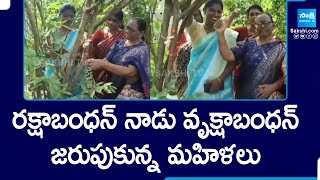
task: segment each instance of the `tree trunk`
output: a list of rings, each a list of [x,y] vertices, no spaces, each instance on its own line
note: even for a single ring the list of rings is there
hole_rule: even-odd
[[[151,10],[150,15],[151,16],[150,19],[151,23],[150,21],[150,26],[151,28],[149,29],[150,33],[149,31],[150,38],[149,36],[150,40],[150,50],[153,57],[154,63],[156,63],[156,52],[153,45],[154,41],[153,36],[154,35],[153,28],[153,21],[154,15],[157,5],[158,1],[156,0],[155,0],[154,4],[152,8],[152,12]]]
[[[175,59],[177,52],[178,34],[178,27],[180,19],[179,14],[180,16],[180,12],[179,2],[177,1],[172,1],[174,2],[173,9],[174,12],[173,17],[173,21],[171,29],[171,36],[173,36],[173,40],[172,38],[171,41],[169,51],[169,56],[167,64],[166,75],[164,81],[164,86],[168,84],[171,78],[173,66],[173,63]]]
[[[32,9],[31,7],[27,1],[25,1],[25,7],[26,11],[29,21],[31,30],[34,37],[35,48],[35,52],[36,52],[38,56],[40,52],[40,37],[38,28],[36,22],[36,18],[33,12],[32,13]]]
[[[96,21],[97,16],[99,12],[99,8],[97,7],[95,7],[92,11],[91,15],[90,13],[89,24],[90,24],[88,29],[87,38],[90,38],[91,36],[94,32],[94,25]]]
[[[29,21],[30,26],[34,39],[34,46],[37,57],[38,56],[41,54],[41,50],[40,45],[41,47],[40,41],[40,37],[35,15],[33,12],[31,7],[27,1],[25,1],[25,5],[26,11]],[[41,92],[42,87],[39,87],[32,93],[35,98],[38,99],[42,97]],[[42,70],[43,69],[39,68],[35,70],[35,73],[36,77],[40,77],[43,76]],[[34,84],[30,84],[31,89],[33,86],[34,88]],[[29,72],[32,73],[34,72]]]
[[[164,86],[170,82],[173,67],[173,63],[177,54],[177,45],[178,41],[181,36],[177,35],[181,33],[182,35],[185,24],[186,23],[183,23],[180,30],[178,31],[178,25],[180,20],[185,18],[188,16],[192,16],[192,14],[198,10],[202,4],[206,2],[206,0],[198,0],[194,2],[190,6],[186,6],[184,5],[190,2],[188,0],[181,4],[188,8],[181,13],[179,13],[180,7],[180,3],[179,5],[178,1],[174,1],[174,16],[171,33],[172,33],[174,37],[171,42],[170,47],[170,53],[167,64],[166,75],[164,79],[164,83],[161,82]]]
[[[171,0],[165,0],[165,3],[163,17],[161,28],[161,33],[158,45],[157,57],[155,67],[156,65],[156,70],[155,74],[156,78],[156,88],[160,91],[162,90],[163,84],[161,80],[161,79],[163,72],[163,61],[165,53],[165,49],[166,47],[165,42],[167,38],[168,34],[168,29],[172,12],[172,7],[173,5]]]
[[[79,51],[82,40],[83,34],[84,36],[85,29],[88,24],[88,21],[90,16],[90,12],[86,10],[85,10],[83,14],[81,19],[82,19],[80,24],[78,36],[77,37],[72,51],[70,56],[70,60],[73,61],[75,60],[78,52]],[[86,9],[90,8],[93,2],[93,0],[86,0],[86,2],[85,9]]]

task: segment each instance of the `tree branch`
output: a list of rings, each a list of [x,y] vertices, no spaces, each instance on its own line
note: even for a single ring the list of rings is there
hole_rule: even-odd
[[[99,13],[99,6],[96,7],[90,11],[92,12],[92,11],[94,12],[90,14],[89,23],[90,24],[88,29],[87,38],[90,38],[94,31],[94,27],[97,17]]]
[[[88,23],[90,13],[85,11],[82,16],[80,25],[78,35],[76,39],[75,44],[71,53],[70,58],[71,61],[75,60],[78,52],[80,48],[80,46],[85,29]],[[86,0],[86,4],[85,7],[91,7],[92,1],[93,0]]]
[[[35,51],[38,55],[40,52],[40,37],[38,28],[36,24],[36,19],[28,2],[26,0],[25,2],[25,7],[28,18],[30,25],[31,30],[34,36],[35,45],[34,49],[35,47]]]
[[[170,81],[173,67],[173,63],[177,53],[176,54],[177,49],[178,37],[178,33],[177,31],[180,19],[179,19],[180,12],[179,14],[180,9],[179,5],[180,5],[178,1],[173,1],[173,9],[174,13],[173,17],[173,21],[171,29],[171,36],[175,37],[171,40],[171,41],[169,49],[169,57],[167,61],[167,68],[165,69],[166,71],[166,75],[164,79],[164,83],[162,84],[167,85]]]
[[[156,86],[159,91],[163,90],[162,89],[163,83],[162,79],[163,67],[163,61],[165,53],[166,46],[165,43],[166,39],[168,36],[168,29],[172,12],[172,6],[173,8],[172,1],[170,0],[165,0],[165,3],[163,17],[162,21],[160,38],[158,44],[158,48],[156,62]],[[160,76],[159,74],[160,72]]]
[[[192,15],[188,15],[182,22],[179,30],[177,40],[180,41],[181,37],[184,32],[184,30],[187,24],[189,17],[190,16]]]
[[[198,0],[194,2],[190,5],[192,6],[190,6],[180,14],[179,19],[182,19],[186,17],[187,15],[192,14],[198,10],[206,1],[207,0]]]
[[[101,3],[101,1],[96,2],[93,6],[92,6],[86,9],[86,11],[90,13],[91,11],[97,9],[95,8],[99,8],[98,7]]]
[[[193,0],[184,0],[180,2],[180,5],[181,11],[185,11],[190,5],[192,1]]]
[[[40,15],[42,25],[43,29],[46,29],[46,24],[45,20],[42,6],[40,5],[40,1],[37,1],[36,4],[37,7]]]
[[[102,24],[106,21],[110,13],[111,12],[116,10],[120,10],[124,8],[129,5],[132,1],[130,0],[123,0],[121,1],[114,6],[108,13],[95,24],[94,29],[94,30],[96,29]]]

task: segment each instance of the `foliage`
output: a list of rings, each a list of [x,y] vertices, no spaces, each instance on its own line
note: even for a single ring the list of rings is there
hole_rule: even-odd
[[[62,23],[59,18],[59,11],[62,4],[67,2],[63,0],[57,0],[53,2],[46,0],[35,1],[33,0],[26,0],[26,6],[25,31],[26,33],[24,57],[25,85],[25,97],[29,99],[66,99],[70,98],[75,99],[93,99],[97,93],[111,93],[115,92],[115,88],[109,83],[96,83],[93,79],[91,71],[87,68],[83,62],[78,63],[69,60],[70,56],[63,51],[61,49],[65,43],[65,39],[61,38],[57,38],[57,28],[62,26]],[[72,28],[78,28],[84,11],[84,0],[72,0],[68,2],[73,4],[77,10],[77,14]],[[54,76],[50,77],[44,75],[45,68],[50,67],[54,68]],[[82,93],[76,96],[72,93],[78,88]],[[37,37],[40,44],[36,46]],[[69,64],[71,70],[67,68]],[[61,63],[65,61],[69,63]]]
[[[286,0],[224,0],[224,9],[223,18],[228,18],[234,10],[240,10],[241,14],[240,17],[234,20],[231,26],[231,28],[248,26],[247,16],[246,11],[251,5],[255,4],[259,4],[263,8],[265,12],[269,12],[273,17],[276,27],[275,35],[279,37],[284,41],[286,40]],[[151,69],[152,75],[152,82],[156,81],[156,77],[162,74],[171,74],[167,72],[165,72],[171,68],[165,66],[165,65],[157,67],[153,64]],[[163,95],[167,90],[168,84],[160,82],[160,88],[158,84],[153,84],[153,89],[154,97],[159,97],[157,96],[163,97]],[[157,61],[162,61],[164,65],[168,56],[169,51],[167,46],[165,50],[165,55],[163,59],[157,59]],[[165,43],[171,41],[171,43],[176,43],[177,39],[171,40],[170,37],[173,36],[169,33],[166,39]],[[164,12],[165,5],[160,3],[162,7],[161,11]],[[159,42],[161,37],[157,36],[157,41]],[[168,30],[172,25],[172,20],[169,25]],[[202,15],[205,16],[205,15],[202,11]],[[167,29],[162,30],[167,32]],[[182,0],[178,1],[182,3]],[[202,10],[203,5],[200,9]],[[168,16],[167,14],[163,16]],[[160,29],[161,24],[159,24]],[[174,76],[172,79],[174,80]],[[154,90],[157,89],[157,91]]]
[[[261,6],[264,10],[265,12],[269,12],[273,17],[276,25],[276,30],[275,34],[285,41],[286,39],[286,1],[284,0],[226,0],[224,1],[225,9],[224,16],[227,17],[231,14],[229,13],[235,10],[235,9],[239,9],[241,13],[242,12],[240,17],[236,19],[232,25],[232,27],[246,26],[248,25],[247,18],[246,10],[253,4],[257,4]]]
[[[101,92],[114,92],[114,87],[110,84],[95,83],[92,79],[91,71],[84,67],[86,77],[80,82],[83,93],[77,97],[72,97],[70,86],[66,81],[66,73],[60,70],[55,73],[58,75],[47,79],[43,74],[45,66],[56,65],[49,62],[50,50],[57,51],[63,46],[64,41],[54,41],[52,38],[58,27],[62,25],[58,16],[61,5],[68,2],[74,5],[77,11],[76,19],[73,24],[73,28],[79,28],[80,24],[83,19],[83,15],[86,11],[85,0],[25,0],[30,5],[32,13],[35,18],[37,32],[32,29],[32,22],[29,18],[29,14],[26,13],[25,24],[25,80],[25,97],[30,98],[52,98],[56,99],[73,98],[94,98],[94,94]],[[172,18],[167,29],[161,30],[163,20],[165,16],[172,16],[172,14],[163,14],[166,0],[139,0],[129,4],[123,9],[125,15],[124,25],[128,22],[131,17],[143,17],[147,22],[147,32],[145,32],[146,41],[150,49],[151,55],[151,96],[157,98],[161,99],[165,98],[168,93],[172,95],[175,90],[174,85],[174,77],[162,85],[161,91],[155,88],[157,77],[162,76],[162,81],[165,75],[172,64],[167,62],[169,55],[169,47],[161,48],[164,50],[163,59],[157,59],[159,53],[159,42],[167,43],[177,41],[169,38],[174,36],[170,34],[173,23]],[[241,16],[234,21],[231,28],[248,25],[247,20],[246,9],[251,5],[255,3],[261,5],[265,11],[272,14],[277,28],[275,34],[283,40],[286,39],[286,0],[224,0],[224,17],[228,17],[232,11],[238,9],[242,12]],[[90,33],[98,28],[106,27],[104,23],[96,23],[105,17],[111,9],[121,5],[126,0],[91,0],[94,2],[100,2],[95,19],[91,17],[92,22],[87,25],[84,30],[86,34],[90,35]],[[57,59],[62,59],[69,58],[62,54],[57,53]],[[168,32],[168,37],[160,37],[164,30]],[[155,66],[161,60],[161,67]],[[41,43],[37,48],[37,41]],[[181,4],[184,0],[177,1]],[[40,39],[37,40],[37,33]],[[84,39],[89,36],[84,35]],[[95,14],[91,12],[92,17]]]
[[[159,99],[163,100],[168,99],[177,99],[176,92],[177,94],[175,86],[176,80],[171,80],[167,85],[165,88],[160,91],[154,86],[152,86],[151,91],[151,95],[152,99]]]

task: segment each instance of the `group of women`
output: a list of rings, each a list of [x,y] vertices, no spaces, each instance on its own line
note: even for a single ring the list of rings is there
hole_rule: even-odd
[[[147,25],[145,19],[138,17],[132,18],[124,28],[123,22],[124,14],[120,9],[109,13],[106,23],[107,27],[99,30],[94,33],[91,38],[85,41],[82,46],[84,54],[85,68],[91,68],[95,82],[111,83],[116,89],[114,93],[96,93],[96,98],[119,99],[150,99],[150,49],[144,41],[144,34],[146,31]],[[61,7],[59,15],[63,24],[55,34],[55,42],[64,41],[63,49],[65,54],[70,54],[73,49],[79,31],[78,29],[72,30],[72,24],[76,15],[76,10],[74,6],[70,4],[66,4]],[[55,64],[55,66],[47,66],[45,74],[48,77],[54,76],[54,68],[57,68],[57,65],[62,66],[67,63],[67,60],[61,60],[60,62]],[[81,89],[79,85],[72,94],[75,96],[81,94]]]
[[[205,4],[203,10],[205,18],[199,10],[188,19],[186,31],[190,40],[183,36],[185,42],[179,48],[179,52],[175,62],[178,73],[176,87],[178,91],[178,97],[192,97],[198,99],[253,99],[284,98],[286,90],[286,47],[283,41],[273,35],[275,26],[272,15],[264,12],[260,6],[255,4],[249,7],[246,13],[249,23],[249,27],[228,28],[239,14],[234,12],[227,20],[221,20],[224,8],[222,0],[208,0]],[[124,27],[123,22],[124,14],[120,9],[109,13],[106,27],[97,31],[83,44],[86,66],[92,70],[95,82],[112,83],[116,88],[115,93],[97,93],[96,98],[129,99],[150,99],[150,51],[144,40],[147,25],[145,20],[139,17],[133,18]],[[62,39],[66,42],[63,48],[66,53],[71,53],[79,30],[70,30],[76,14],[76,9],[70,4],[64,4],[61,9],[59,15],[64,24],[55,34],[55,39]],[[46,71],[46,76],[54,76],[53,66],[47,66]],[[65,61],[61,61],[59,65],[67,63]],[[79,94],[80,89],[73,94]]]
[[[283,41],[273,35],[275,29],[275,25],[271,14],[263,12],[262,8],[256,4],[249,7],[246,13],[250,25],[247,27],[241,27],[233,29],[228,28],[232,22],[239,14],[234,12],[227,20],[222,20],[223,4],[222,0],[208,0],[204,7],[205,18],[198,18],[190,18],[187,24],[187,31],[191,41],[182,45],[175,62],[178,73],[176,87],[178,90],[178,97],[192,97],[198,99],[232,99],[236,98],[243,99],[257,99],[284,98],[286,90],[286,47]],[[202,12],[198,11],[195,15],[200,13],[200,17]],[[204,23],[200,20],[204,19]]]

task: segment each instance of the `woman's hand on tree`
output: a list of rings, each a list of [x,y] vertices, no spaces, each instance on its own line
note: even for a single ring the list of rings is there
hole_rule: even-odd
[[[86,60],[87,65],[93,70],[101,70],[105,68],[108,62],[106,59],[102,60],[103,59],[90,59]]]

